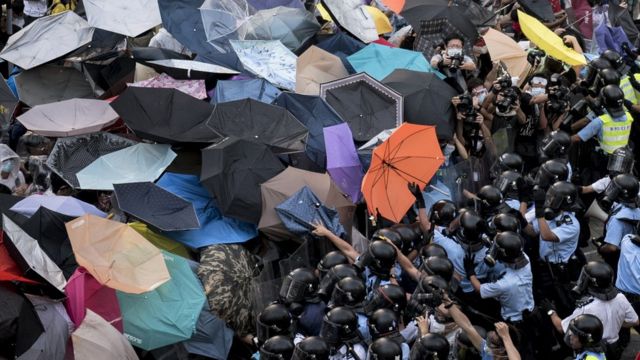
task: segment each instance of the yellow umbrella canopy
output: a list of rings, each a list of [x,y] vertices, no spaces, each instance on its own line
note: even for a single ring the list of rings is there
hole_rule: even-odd
[[[135,221],[127,224],[136,231],[146,239],[158,248],[172,253],[191,260],[191,255],[188,249],[182,244],[176,241],[166,237],[152,230],[144,223]]]
[[[511,76],[517,76],[521,82],[524,81],[531,67],[527,59],[527,54],[513,39],[501,32],[490,28],[483,37],[491,57],[492,61],[496,62],[501,61],[506,66],[507,70]]]
[[[318,96],[319,94],[320,84],[347,77],[348,73],[343,64],[340,58],[330,53],[315,46],[312,46],[301,54],[297,61],[296,84],[295,92],[300,94]]]
[[[84,267],[102,284],[120,291],[137,294],[153,290],[169,280],[170,276],[161,251],[148,241],[134,229],[124,224],[92,215],[85,215],[65,224],[67,231],[78,264]]]
[[[545,51],[548,55],[556,59],[564,62],[572,66],[581,65],[586,65],[587,61],[583,54],[581,54],[566,46],[561,38],[535,18],[519,10],[518,11],[518,18],[521,29],[528,39],[541,49]]]

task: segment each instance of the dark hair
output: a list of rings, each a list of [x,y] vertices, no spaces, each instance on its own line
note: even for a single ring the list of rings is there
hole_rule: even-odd
[[[484,82],[480,79],[476,77],[472,77],[474,78],[470,78],[467,82],[467,87],[470,91],[471,90],[479,86],[484,86]]]
[[[456,33],[451,33],[453,34],[449,34],[444,40],[445,45],[449,45],[448,44],[451,40],[456,39],[460,40],[463,46],[465,42],[463,37],[460,35]]]

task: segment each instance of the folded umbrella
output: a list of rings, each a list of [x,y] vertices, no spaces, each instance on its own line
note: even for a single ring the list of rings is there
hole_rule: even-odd
[[[392,48],[387,46],[376,44],[369,44],[367,47],[349,56],[347,59],[356,72],[364,72],[375,79],[380,81],[397,69],[403,69],[424,72],[436,72],[427,61],[423,54],[419,52],[398,48]]]
[[[222,66],[193,60],[173,59],[166,59],[164,60],[152,60],[147,62],[147,65],[153,68],[159,72],[164,72],[176,79],[200,79],[227,78],[238,73],[238,71]]]
[[[263,78],[280,88],[291,90],[295,90],[296,60],[296,56],[278,40],[249,40],[243,41],[233,40],[229,42],[245,68],[254,74]]]
[[[374,150],[371,165],[362,182],[362,190],[370,215],[379,215],[396,223],[400,221],[415,201],[415,199],[408,189],[407,183],[416,183],[422,188],[429,182],[444,160],[436,135],[436,129],[432,126],[417,125],[405,123],[398,128],[386,141]]]
[[[378,39],[378,34],[373,16],[367,10],[360,0],[321,0],[321,2],[336,23],[353,36],[366,43],[374,41]]]
[[[170,145],[164,144],[148,144],[141,143],[104,155],[100,157],[76,173],[80,189],[103,190],[113,190],[113,184],[136,182],[155,181],[171,163],[175,159],[176,155],[171,149]]]
[[[119,208],[125,212],[134,216],[150,224],[163,231],[170,231],[198,229],[200,226],[194,207],[191,203],[165,190],[151,182],[136,182],[132,183],[114,184],[114,188],[115,194]]]
[[[31,302],[25,297],[17,292],[10,284],[2,283],[0,286],[0,314],[0,344],[4,344],[0,349],[0,356],[8,359],[17,357],[25,353],[34,344],[44,331],[43,325],[40,320]]]
[[[68,53],[90,42],[93,34],[94,29],[81,17],[72,11],[67,11],[58,14],[39,18],[8,38],[7,43],[0,53],[0,57],[26,70],[30,69],[48,62]]]
[[[513,39],[499,31],[490,28],[483,36],[483,37],[492,60],[495,62],[501,61],[506,66],[506,70],[514,77],[518,77],[521,81],[525,81],[532,65],[527,61],[527,54]]]
[[[48,104],[38,105],[16,118],[29,130],[40,135],[54,137],[60,137],[80,135],[99,131],[103,128],[112,124],[119,118],[118,114],[111,108],[108,102],[100,100],[84,99],[72,99]]]
[[[128,86],[133,87],[162,88],[175,89],[201,100],[207,98],[206,88],[204,80],[177,80],[164,73],[149,79],[128,84]]]
[[[162,251],[171,279],[154,290],[139,294],[131,294],[118,291],[117,295],[122,311],[124,326],[124,334],[138,347],[146,350],[150,350],[188,339],[192,337],[201,310],[206,300],[201,283],[191,269],[186,259]]]
[[[319,223],[323,225],[333,233],[340,237],[344,237],[345,233],[344,228],[340,222],[337,210],[326,207],[308,187],[306,185],[288,199],[278,205],[275,209],[283,224],[290,232],[298,236],[303,236],[308,235],[315,229],[315,225]]]
[[[42,207],[61,214],[72,217],[78,217],[86,214],[90,214],[102,217],[106,217],[106,214],[98,209],[94,206],[78,199],[70,196],[44,195],[34,194],[18,202],[11,207],[11,210],[22,215],[29,217],[33,215]]]
[[[400,94],[364,73],[360,73],[346,78],[322,84],[320,88],[320,96],[327,101],[350,127],[356,142],[365,142],[383,130],[399,126],[403,119],[403,98]]]
[[[85,0],[83,3],[88,22],[91,26],[131,37],[135,37],[156,26],[162,23],[157,0],[112,0],[107,3],[97,0]]]
[[[46,64],[36,68],[19,73],[15,78],[16,86],[19,100],[32,107],[37,105],[51,103],[76,98],[95,98],[92,87],[81,72],[73,68],[50,64]]]
[[[238,100],[247,99],[247,98],[257,100],[269,104],[281,93],[281,91],[264,79],[247,79],[245,80],[222,80],[217,82],[214,94],[211,99],[212,104],[220,103]]]
[[[312,46],[299,56],[297,61],[296,76],[296,85],[295,92],[300,94],[309,95],[318,95],[320,90],[320,84],[347,77],[348,73],[340,58],[316,46]]]
[[[344,123],[323,128],[327,152],[327,170],[338,187],[347,195],[353,203],[357,203],[360,198],[360,187],[363,175],[362,166],[358,157],[351,132],[348,125]]]
[[[11,90],[8,86],[6,81],[3,77],[0,80],[0,128],[4,128],[8,126],[12,118],[19,101]]]
[[[31,347],[24,353],[15,359],[19,360],[61,360],[65,359],[66,347],[73,325],[62,304],[43,297],[31,295],[27,295],[28,300],[33,304],[37,314],[44,328],[44,331]]]
[[[151,229],[147,224],[137,221],[129,222],[128,225],[135,230],[152,244],[158,248],[172,253],[185,258],[190,259],[192,256],[189,250],[181,243],[165,236]]]
[[[244,25],[251,15],[251,9],[246,0],[205,0],[199,8],[207,40],[211,42],[221,39],[238,39],[237,31]]]
[[[320,28],[319,24],[312,13],[303,8],[295,8],[280,6],[274,8],[261,10],[249,18],[243,26],[246,32],[244,36],[244,40],[280,40],[287,48],[295,53],[298,51],[314,37]]]
[[[85,215],[66,224],[67,230],[78,264],[82,266],[102,284],[121,291],[137,294],[153,290],[169,280],[170,276],[160,251],[135,231],[124,224],[90,215]]]
[[[138,360],[138,357],[127,339],[120,333],[108,322],[99,315],[88,309],[87,314],[79,327],[71,335],[73,347],[73,353],[75,360],[109,360],[113,359],[130,360]]]

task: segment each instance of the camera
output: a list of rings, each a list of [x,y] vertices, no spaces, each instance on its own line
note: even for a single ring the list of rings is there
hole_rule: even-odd
[[[461,53],[454,55],[450,57],[451,61],[451,63],[449,67],[449,72],[453,73],[457,72],[458,68],[460,67],[464,60],[464,55]]]
[[[510,111],[511,107],[515,104],[518,99],[518,94],[514,88],[510,86],[503,89],[500,93],[502,99],[496,101],[495,103],[497,111],[504,114]]]
[[[546,104],[546,110],[551,113],[559,114],[563,112],[569,106],[570,89],[564,85],[560,85],[549,88],[548,97],[548,101]]]
[[[458,112],[464,116],[464,124],[475,124],[477,115],[473,103],[473,99],[471,95],[467,93],[459,96],[458,98],[460,102],[456,108]]]
[[[531,65],[535,65],[539,63],[544,56],[546,55],[544,51],[540,50],[531,50],[527,55],[527,60]]]

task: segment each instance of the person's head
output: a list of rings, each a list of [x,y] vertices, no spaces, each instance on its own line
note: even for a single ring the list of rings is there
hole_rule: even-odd
[[[331,306],[344,306],[353,309],[357,309],[361,308],[366,296],[366,289],[364,283],[360,278],[346,277],[337,282],[333,290],[331,298]]]
[[[548,81],[546,77],[542,75],[534,75],[529,81],[529,88],[528,92],[533,96],[541,95],[545,93],[546,93],[546,89]]]
[[[602,198],[599,203],[603,210],[607,212],[611,211],[614,203],[619,203],[631,208],[637,208],[638,204],[638,198],[639,184],[637,179],[632,174],[619,174],[613,178],[605,190]]]
[[[376,339],[369,347],[368,354],[368,359],[373,360],[400,360],[402,356],[402,349],[400,345],[388,338],[384,337]]]
[[[368,325],[369,331],[373,340],[384,337],[390,337],[398,334],[399,328],[399,320],[397,315],[392,309],[383,308],[374,311],[368,318]]]
[[[520,173],[524,172],[523,171],[523,167],[524,163],[522,157],[516,153],[508,153],[508,152],[499,156],[498,158],[491,167],[490,172],[490,179],[496,179],[499,175],[505,171],[510,170]]]
[[[355,343],[360,341],[361,336],[358,330],[358,320],[357,316],[352,310],[345,307],[337,307],[328,311],[324,317],[321,329],[320,330],[320,336],[328,343],[330,347],[336,348],[340,347],[342,343]]]
[[[490,266],[494,266],[497,260],[508,266],[516,268],[521,268],[527,265],[528,263],[523,251],[523,246],[524,242],[520,235],[511,231],[504,231],[497,234],[495,237],[491,247],[486,256],[484,261]]]
[[[329,360],[329,348],[325,340],[318,336],[310,336],[296,344],[291,360]]]
[[[364,312],[368,315],[372,314],[375,310],[383,308],[391,309],[393,311],[400,317],[407,305],[407,299],[406,294],[403,288],[394,284],[384,284],[373,290],[373,294],[370,299],[364,304]]]
[[[363,270],[366,268],[370,270],[375,275],[383,279],[388,279],[391,274],[391,267],[395,264],[397,253],[396,248],[385,240],[375,240],[370,243],[366,252],[360,257],[359,261],[355,264],[357,268]]]
[[[487,228],[486,221],[473,210],[467,210],[461,213],[460,220],[460,228],[456,231],[455,235],[461,245],[465,250],[469,249],[472,251],[479,251],[484,245],[482,240]]]
[[[447,340],[443,335],[430,333],[423,336],[416,341],[413,346],[410,353],[410,360],[420,360],[424,359],[441,360],[446,360],[449,354],[450,346]]]
[[[484,82],[478,78],[474,77],[467,81],[467,88],[469,92],[472,96],[478,100],[478,104],[482,104],[488,93],[488,89],[484,86]]]
[[[506,199],[518,199],[519,194],[523,188],[524,184],[524,179],[520,173],[516,171],[511,170],[507,170],[502,172],[498,178],[494,182],[494,186],[501,192],[502,196]]]
[[[260,359],[269,360],[288,360],[292,357],[294,349],[294,344],[291,338],[287,336],[279,335],[270,338],[263,343],[259,351],[260,355]]]
[[[323,277],[320,282],[318,293],[323,299],[328,300],[332,294],[336,283],[342,279],[348,277],[359,278],[359,273],[353,265],[349,264],[337,264],[329,269],[329,270]]]
[[[317,294],[319,283],[319,281],[312,270],[307,268],[299,268],[290,272],[283,281],[280,291],[280,299],[286,303],[292,303],[317,302],[318,298]]]
[[[457,209],[455,205],[452,201],[448,200],[439,200],[432,205],[431,210],[429,215],[429,219],[432,224],[437,226],[448,227],[453,220],[457,217]]]
[[[539,154],[542,161],[553,159],[565,159],[568,155],[569,149],[571,145],[571,142],[569,134],[561,130],[555,130],[550,133],[543,138],[539,150]]]
[[[563,161],[556,159],[552,159],[543,163],[539,168],[535,176],[535,185],[546,191],[550,186],[559,181],[568,181],[569,170],[567,165]]]
[[[448,317],[441,313],[439,309],[438,309],[444,299],[445,295],[449,288],[449,284],[446,280],[439,276],[434,276],[429,275],[425,276],[422,276],[407,305],[407,315],[413,318],[418,315],[424,315],[425,311],[432,309],[436,309],[437,316],[436,317],[440,323],[444,323],[449,322]]]
[[[507,355],[505,346],[503,341],[496,331],[492,330],[492,331],[487,332],[486,339],[485,351],[493,356],[493,359],[507,359]]]
[[[575,351],[581,351],[600,348],[603,334],[603,324],[599,318],[591,314],[583,314],[576,317],[570,321],[568,328],[565,334],[564,342]]]
[[[14,171],[16,164],[15,166],[15,162],[13,159],[9,159],[0,163],[0,178],[5,179],[9,178]]]
[[[607,85],[601,89],[601,94],[604,106],[612,118],[619,118],[625,116],[624,97],[624,93],[620,87],[616,85]]]
[[[420,253],[421,258],[422,256],[423,261],[428,258],[433,257],[447,258],[447,253],[443,246],[432,242],[428,244],[421,248]]]
[[[428,275],[436,275],[441,277],[447,281],[451,281],[454,271],[453,265],[450,259],[445,257],[441,257],[431,256],[433,257],[424,258],[420,269],[422,271]]]
[[[626,146],[615,149],[612,154],[609,155],[607,166],[607,170],[611,179],[620,174],[631,173],[634,163],[634,156],[633,151],[628,147]]]
[[[598,261],[591,261],[584,265],[577,282],[572,291],[579,295],[583,295],[587,293],[592,296],[601,300],[606,301],[610,300],[616,297],[618,292],[614,285],[614,272],[610,265],[604,262]]]
[[[340,264],[348,264],[349,262],[346,256],[340,251],[336,250],[337,251],[332,251],[323,256],[323,257],[319,262],[316,270],[319,277],[323,276],[334,266]]]
[[[503,196],[500,190],[496,187],[492,185],[485,185],[478,191],[477,196],[479,201],[476,203],[479,214],[483,217],[488,217],[493,216],[499,211],[499,207],[503,202]]]
[[[577,187],[573,184],[567,181],[558,181],[550,187],[546,194],[544,205],[544,218],[550,221],[554,219],[564,211],[573,212],[580,208]]]
[[[274,303],[269,305],[258,315],[256,327],[258,340],[259,344],[263,344],[268,339],[277,335],[285,335],[287,336],[291,335],[292,326],[293,322],[293,318],[288,309],[284,304]]]
[[[405,255],[409,254],[415,250],[421,239],[421,232],[417,231],[415,226],[407,224],[396,224],[392,226],[392,229],[400,235],[402,243],[402,247],[400,248]]]
[[[403,243],[401,235],[398,232],[391,228],[381,228],[375,232],[372,236],[372,240],[380,240],[385,241],[387,240],[394,244],[399,250],[403,251]]]
[[[458,34],[454,33],[451,34],[445,38],[445,45],[446,49],[450,49],[453,48],[462,50],[464,46],[464,41],[463,37]]]

